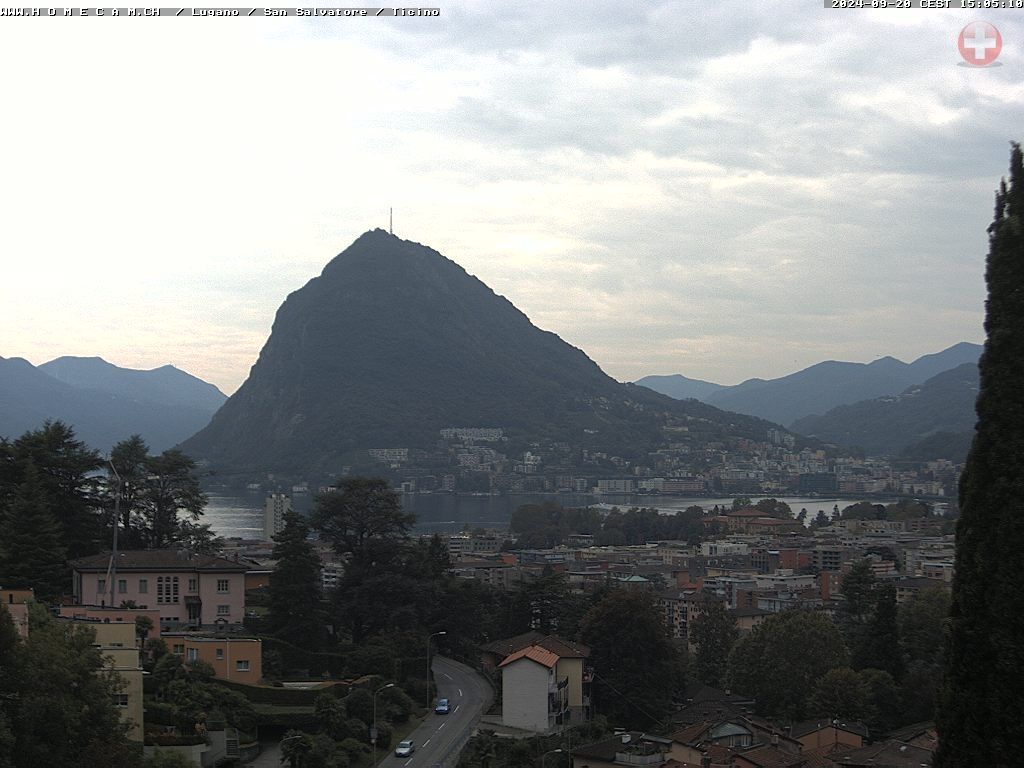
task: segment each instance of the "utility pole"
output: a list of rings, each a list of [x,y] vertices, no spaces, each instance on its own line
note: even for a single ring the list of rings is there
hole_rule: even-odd
[[[112,552],[110,562],[108,569],[108,576],[110,583],[110,608],[116,607],[115,600],[115,593],[117,569],[118,545],[118,530],[120,522],[120,503],[122,492],[122,480],[111,459],[107,461],[117,481],[117,488],[115,499],[113,522],[113,531]]]
[[[389,208],[389,234],[393,234],[393,208]]]

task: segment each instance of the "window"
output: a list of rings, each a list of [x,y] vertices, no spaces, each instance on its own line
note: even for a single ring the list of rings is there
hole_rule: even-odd
[[[123,579],[118,579],[118,594],[126,594],[128,591],[127,584],[127,580]]]
[[[184,655],[184,644],[174,644],[172,647],[173,654],[178,655]]]
[[[217,649],[216,650],[216,659],[219,660],[224,660],[224,649],[220,648],[219,648]]]
[[[187,658],[189,662],[198,660],[199,656],[197,648],[189,648],[187,652]]]
[[[141,594],[148,594],[148,579],[140,579],[138,586],[138,592]]]
[[[112,701],[115,707],[124,708],[128,708],[128,694],[122,693],[111,694]]]
[[[230,605],[217,605],[217,615],[219,616],[230,615]]]
[[[97,579],[97,593],[102,594],[106,592],[106,579]]]
[[[229,593],[229,579],[217,579],[217,592],[220,594],[225,594]]]
[[[158,604],[165,602],[165,577],[159,576],[161,577],[157,577],[157,600]]]
[[[168,577],[171,583],[170,588],[171,593],[169,602],[175,603],[179,603],[179,577]]]
[[[191,577],[188,581],[188,592],[197,592],[197,579]]]
[[[250,671],[250,662],[247,660],[236,660],[236,671]]]

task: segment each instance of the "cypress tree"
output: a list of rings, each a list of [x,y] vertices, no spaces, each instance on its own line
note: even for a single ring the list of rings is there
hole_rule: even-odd
[[[977,429],[961,480],[955,578],[953,586],[946,671],[937,720],[940,742],[935,764],[938,768],[1018,765],[1024,750],[1024,700],[1019,689],[1024,678],[1024,593],[1020,586],[1019,559],[1024,548],[1024,474],[1020,463],[1024,453],[1024,193],[1024,167],[1020,145],[1012,147],[1009,183],[1004,179],[997,194],[994,220],[989,229],[990,248],[987,263],[986,343],[979,363],[980,387],[977,403]]]
[[[308,539],[309,527],[304,518],[294,512],[287,512],[284,518],[285,525],[281,532],[274,537],[275,545],[272,556],[278,561],[269,584],[270,628],[279,637],[308,650],[319,650],[324,630],[321,584],[321,560]]]

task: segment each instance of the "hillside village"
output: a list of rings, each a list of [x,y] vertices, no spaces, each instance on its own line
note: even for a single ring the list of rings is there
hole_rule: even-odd
[[[809,613],[838,621],[845,608],[844,583],[859,567],[878,587],[891,588],[900,607],[927,591],[948,592],[953,576],[954,544],[940,517],[924,516],[885,520],[843,515],[808,529],[799,521],[766,514],[767,505],[744,507],[739,499],[735,508],[702,516],[700,542],[660,541],[618,546],[594,546],[592,534],[573,534],[556,547],[516,549],[505,531],[469,531],[443,538],[451,577],[505,593],[521,592],[548,579],[562,579],[570,591],[582,595],[611,590],[647,596],[657,608],[665,634],[694,657],[696,624],[712,612],[724,613],[735,628],[738,642],[771,618],[786,612]],[[149,746],[177,750],[204,767],[254,756],[256,722],[274,723],[272,702],[309,707],[315,695],[330,691],[336,695],[380,682],[380,678],[333,678],[277,695],[266,676],[265,594],[279,564],[272,559],[272,542],[231,540],[220,555],[204,555],[179,549],[122,551],[112,572],[108,553],[71,560],[73,592],[61,601],[56,622],[90,627],[107,666],[121,677],[114,701],[133,738]],[[756,700],[747,693],[704,684],[690,672],[685,690],[676,691],[672,716],[656,733],[628,731],[571,747],[572,768],[645,765],[660,768],[760,766],[927,765],[935,742],[934,727],[925,721],[882,734],[863,723],[819,712],[805,721],[775,720],[759,715]],[[591,684],[603,671],[593,666],[587,644],[559,635],[557,615],[543,627],[478,646],[467,660],[492,679],[499,693],[477,730],[512,738],[572,738],[572,730],[603,714],[592,705]],[[152,649],[161,647],[177,663],[205,669],[210,679],[253,697],[256,708],[244,730],[234,718],[222,718],[185,728],[159,704]],[[2,589],[0,596],[22,637],[28,638],[32,590]],[[321,541],[320,586],[329,594],[345,571],[345,564]],[[268,497],[268,520],[282,504]]]
[[[855,457],[831,447],[798,447],[797,437],[782,429],[768,428],[762,439],[740,438],[706,442],[686,439],[684,426],[666,447],[633,459],[585,449],[575,450],[564,442],[535,443],[517,454],[508,449],[509,437],[503,428],[453,427],[440,430],[437,448],[431,451],[407,447],[369,448],[364,464],[342,466],[341,476],[357,473],[387,476],[402,492],[544,492],[657,495],[826,493],[893,494],[954,498],[961,467],[947,459],[915,462],[878,457]]]

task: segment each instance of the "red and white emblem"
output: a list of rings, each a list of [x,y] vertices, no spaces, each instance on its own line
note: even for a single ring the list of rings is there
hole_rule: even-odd
[[[977,21],[969,24],[961,30],[958,40],[958,46],[960,54],[967,63],[973,66],[986,66],[994,62],[1001,52],[1002,44],[1001,36],[997,28],[987,22]]]

